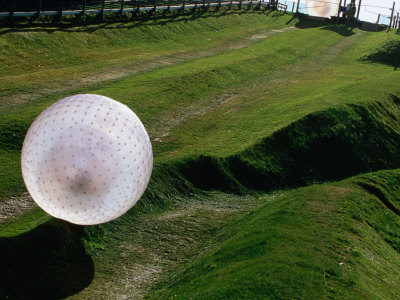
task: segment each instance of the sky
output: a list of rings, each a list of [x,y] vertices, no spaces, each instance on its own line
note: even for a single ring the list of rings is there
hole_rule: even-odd
[[[391,9],[394,1],[392,0],[362,0],[361,8],[360,13],[360,19],[365,21],[376,22],[378,17],[378,13],[384,16],[380,23],[388,23],[390,17],[391,11],[389,8]],[[395,13],[400,12],[400,0],[396,0]],[[381,6],[379,7],[372,7],[374,6]],[[363,6],[365,5],[371,5],[369,6]],[[379,8],[384,7],[386,8]],[[358,1],[355,2],[358,3]]]
[[[379,12],[381,15],[380,22],[378,23],[384,24],[388,24],[390,16],[393,3],[394,2],[396,3],[395,8],[395,15],[398,11],[400,14],[400,0],[362,0],[360,14],[360,20],[367,21],[375,23],[377,21]],[[300,11],[305,13],[306,0],[300,0],[301,4],[300,7],[304,8]],[[295,0],[287,0],[286,2],[288,3],[290,9],[290,2],[293,2]],[[322,0],[328,2],[334,2],[334,0]],[[357,6],[360,0],[356,0],[356,4]],[[284,2],[284,0],[280,0],[280,2]],[[347,0],[348,4],[351,0]],[[344,2],[344,0],[341,1]]]

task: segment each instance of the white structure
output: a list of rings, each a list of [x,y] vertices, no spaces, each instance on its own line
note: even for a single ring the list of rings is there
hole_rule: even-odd
[[[153,162],[152,147],[146,131],[140,120],[127,106],[104,96],[84,94],[65,98],[50,106],[39,115],[29,129],[24,141],[21,160],[23,177],[29,193],[39,206],[52,216],[77,224],[86,225],[104,223],[122,215],[136,203],[145,190],[150,178]]]
[[[307,0],[306,2],[307,14],[320,17],[329,18],[332,16],[336,16],[338,14],[339,4],[339,0],[320,1],[318,0]]]

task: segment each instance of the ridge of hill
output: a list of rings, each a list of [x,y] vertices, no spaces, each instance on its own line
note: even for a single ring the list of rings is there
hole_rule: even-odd
[[[155,299],[235,299],[241,298],[262,299],[308,299],[313,298],[396,299],[400,291],[398,281],[400,274],[400,212],[400,173],[399,169],[359,175],[340,182],[311,186],[294,190],[283,196],[271,200],[260,208],[238,219],[225,228],[225,234],[229,236],[207,252],[187,263],[178,272],[170,273],[167,279],[155,286],[148,298]]]
[[[151,281],[159,281],[158,285],[152,287],[151,298],[213,298],[258,297],[287,298],[297,294],[304,298],[325,294],[338,297],[348,294],[372,297],[378,295],[389,296],[396,292],[394,281],[386,280],[374,286],[374,293],[368,290],[379,270],[375,263],[366,264],[366,254],[372,249],[374,257],[385,250],[379,264],[390,265],[389,257],[400,264],[400,257],[393,258],[394,253],[400,249],[398,233],[400,205],[397,199],[399,170],[383,171],[362,175],[337,183],[315,184],[316,180],[333,180],[372,170],[384,168],[398,168],[400,163],[395,154],[400,142],[400,100],[393,96],[385,100],[357,105],[345,105],[310,114],[242,152],[226,158],[201,157],[182,163],[157,163],[149,186],[142,199],[132,210],[118,219],[109,223],[85,228],[60,221],[46,219],[45,213],[37,210],[33,220],[41,219],[43,223],[29,232],[15,236],[26,225],[22,221],[3,225],[1,229],[0,248],[7,263],[2,272],[2,294],[17,296],[27,290],[34,296],[46,290],[50,298],[56,295],[70,296],[83,288],[82,284],[90,286],[75,296],[89,296],[113,277],[103,297],[119,288],[122,267],[148,273],[138,281],[146,287],[130,295],[144,296],[151,286]],[[69,277],[69,272],[54,272],[66,261],[73,262],[80,276]],[[302,165],[295,180],[290,175],[295,171],[288,169],[293,160]],[[310,185],[278,195],[279,189]],[[47,277],[51,272],[53,280],[62,280],[64,285],[52,285]],[[397,268],[385,268],[384,274],[395,276]],[[144,254],[158,246],[163,252],[151,255]],[[353,274],[341,270],[342,264],[351,265]],[[370,250],[371,243],[363,244],[363,239],[380,241]],[[43,260],[42,252],[53,253],[46,264]],[[352,235],[357,228],[360,236],[354,244]],[[331,146],[341,142],[346,142],[340,149]],[[97,280],[92,281],[94,274],[94,264],[97,268]],[[357,161],[353,156],[354,152],[362,153]],[[365,275],[356,277],[359,267]],[[23,288],[17,278],[25,278]],[[277,195],[264,193],[276,189]],[[163,271],[154,269],[159,263]],[[383,286],[389,292],[379,292]],[[344,241],[343,232],[350,236]],[[356,224],[347,225],[352,219]],[[28,264],[33,260],[40,264]],[[145,266],[150,262],[154,267]],[[225,193],[206,190],[219,190]],[[259,284],[251,285],[254,280]]]
[[[379,101],[360,104],[350,104],[333,107],[326,110],[312,113],[266,137],[260,142],[236,154],[221,158],[203,155],[183,161],[180,167],[184,175],[197,186],[203,189],[215,189],[240,192],[244,192],[246,189],[268,191],[309,185],[314,183],[340,179],[363,173],[385,169],[400,168],[400,158],[397,153],[400,148],[400,99],[393,95]]]

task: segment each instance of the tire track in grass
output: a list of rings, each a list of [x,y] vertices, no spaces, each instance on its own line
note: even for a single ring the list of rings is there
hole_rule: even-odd
[[[161,118],[153,129],[150,123],[148,130],[154,138],[152,142],[163,142],[170,134],[173,129],[181,123],[219,108],[223,105],[237,101],[245,95],[251,96],[251,91],[263,89],[267,91],[277,88],[281,88],[291,84],[291,78],[295,76],[299,77],[315,68],[323,68],[325,64],[329,63],[337,59],[344,52],[355,43],[362,33],[358,33],[350,37],[341,40],[334,45],[311,60],[309,59],[298,64],[289,65],[281,70],[274,74],[275,79],[271,80],[265,79],[237,88],[228,89],[222,94],[210,101],[183,107],[177,115],[164,117],[159,116]],[[114,75],[120,78],[162,67],[182,63],[188,61],[207,57],[225,52],[233,51],[250,46],[259,41],[291,30],[298,30],[294,27],[288,27],[286,28],[269,30],[249,36],[238,43],[232,43],[222,49],[221,48],[197,53],[192,52],[184,54],[178,58],[174,57],[161,58],[154,61],[149,64],[145,63],[141,65],[141,69],[129,69],[134,74],[129,74],[128,69],[115,71]],[[16,218],[36,206],[35,204],[27,193],[17,198],[23,200],[24,205],[15,205],[15,197],[5,200],[0,203],[0,211],[5,211],[0,217],[0,223],[6,221],[11,218]],[[30,101],[34,100],[35,95],[27,94],[33,97]],[[101,75],[98,79],[101,81]]]
[[[154,70],[160,68],[186,62],[192,60],[208,57],[226,52],[233,51],[250,46],[263,39],[288,31],[296,29],[294,26],[280,29],[269,29],[247,37],[239,41],[232,42],[224,47],[220,47],[210,50],[204,51],[183,53],[178,57],[162,57],[152,61],[133,65],[128,67],[110,71],[110,70],[103,71],[95,75],[84,78],[79,81],[67,81],[64,86],[52,89],[43,90],[41,93],[26,93],[16,94],[14,103],[23,104],[54,93],[64,92],[69,90],[86,87],[92,85],[133,75]],[[0,224],[10,218],[15,218],[36,206],[32,199],[28,193],[24,193],[23,195],[5,200],[0,202]],[[189,111],[185,113],[186,107],[183,111],[185,117],[180,117],[175,119],[178,123],[188,118],[204,113],[215,106],[221,104],[217,101],[210,107],[196,107],[194,112]],[[4,99],[0,98],[0,109],[3,104],[9,106],[9,102]],[[168,120],[167,124],[168,128],[172,127],[176,125],[173,120]],[[154,141],[161,141],[166,134],[165,134]]]
[[[143,299],[155,283],[172,275],[171,271],[179,268],[196,257],[205,253],[211,248],[218,243],[219,239],[226,236],[227,232],[226,227],[237,218],[248,213],[278,195],[278,193],[257,198],[250,196],[240,196],[224,194],[219,192],[212,192],[199,198],[179,199],[179,205],[169,210],[160,211],[154,214],[148,215],[144,214],[137,217],[136,226],[131,226],[129,233],[123,232],[118,238],[118,243],[105,245],[107,249],[99,260],[95,260],[95,267],[97,271],[94,281],[84,290],[69,299]],[[108,262],[107,259],[112,255],[112,262]]]
[[[225,45],[220,45],[214,48],[200,51],[188,51],[172,55],[162,56],[155,59],[124,66],[106,68],[106,69],[91,74],[78,79],[77,78],[67,79],[61,82],[53,82],[51,87],[37,91],[16,93],[12,95],[8,95],[0,98],[0,109],[22,105],[53,94],[61,93],[65,93],[69,91],[74,91],[103,83],[105,84],[112,81],[170,66],[179,64],[193,60],[208,57],[226,52],[232,51],[251,46],[261,40],[287,31],[297,29],[294,27],[288,27],[280,29],[267,29],[264,31],[256,33],[239,40],[232,41]],[[13,99],[12,103],[8,100],[11,98]]]
[[[266,93],[272,90],[282,88],[286,89],[293,84],[297,84],[301,81],[305,74],[323,69],[329,64],[339,59],[349,48],[353,46],[364,33],[359,32],[349,37],[340,40],[336,43],[318,54],[317,56],[303,60],[298,63],[285,66],[278,71],[271,74],[260,80],[256,80],[250,83],[243,84],[226,90],[221,94],[209,100],[183,107],[178,113],[171,116],[161,115],[159,121],[154,127],[149,123],[148,130],[153,138],[153,142],[162,142],[170,136],[174,128],[180,124],[191,119],[204,115],[211,111],[218,109],[225,105],[232,103],[241,102],[254,98],[254,90],[259,94]],[[293,29],[293,26],[284,30],[276,30],[275,33],[282,33]],[[258,35],[257,40],[262,39],[262,35]],[[267,34],[264,38],[271,36]]]

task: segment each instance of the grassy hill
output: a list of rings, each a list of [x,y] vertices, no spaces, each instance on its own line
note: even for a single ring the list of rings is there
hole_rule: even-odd
[[[0,253],[6,263],[0,274],[0,296],[13,298],[68,297],[79,299],[164,298],[188,299],[255,298],[374,298],[395,299],[399,292],[399,198],[400,95],[396,57],[400,36],[394,34],[365,32],[340,25],[308,21],[302,18],[257,11],[240,12],[221,11],[134,23],[105,24],[83,27],[4,29],[0,31],[1,56],[0,85],[0,210],[10,206],[10,196],[20,200],[25,190],[19,168],[19,156],[24,136],[34,118],[47,106],[66,95],[89,92],[105,95],[127,104],[142,120],[151,137],[155,158],[154,172],[147,191],[138,204],[123,217],[106,224],[84,228],[53,219],[37,208],[24,209],[0,223]]]
[[[398,280],[400,271],[400,219],[399,170],[394,170],[361,175],[341,182],[318,185],[297,189],[270,201],[257,210],[240,218],[225,228],[228,237],[205,254],[187,264],[186,269],[177,273],[171,273],[168,279],[155,287],[150,299],[298,299],[322,298],[371,299],[396,299],[399,293]]]

